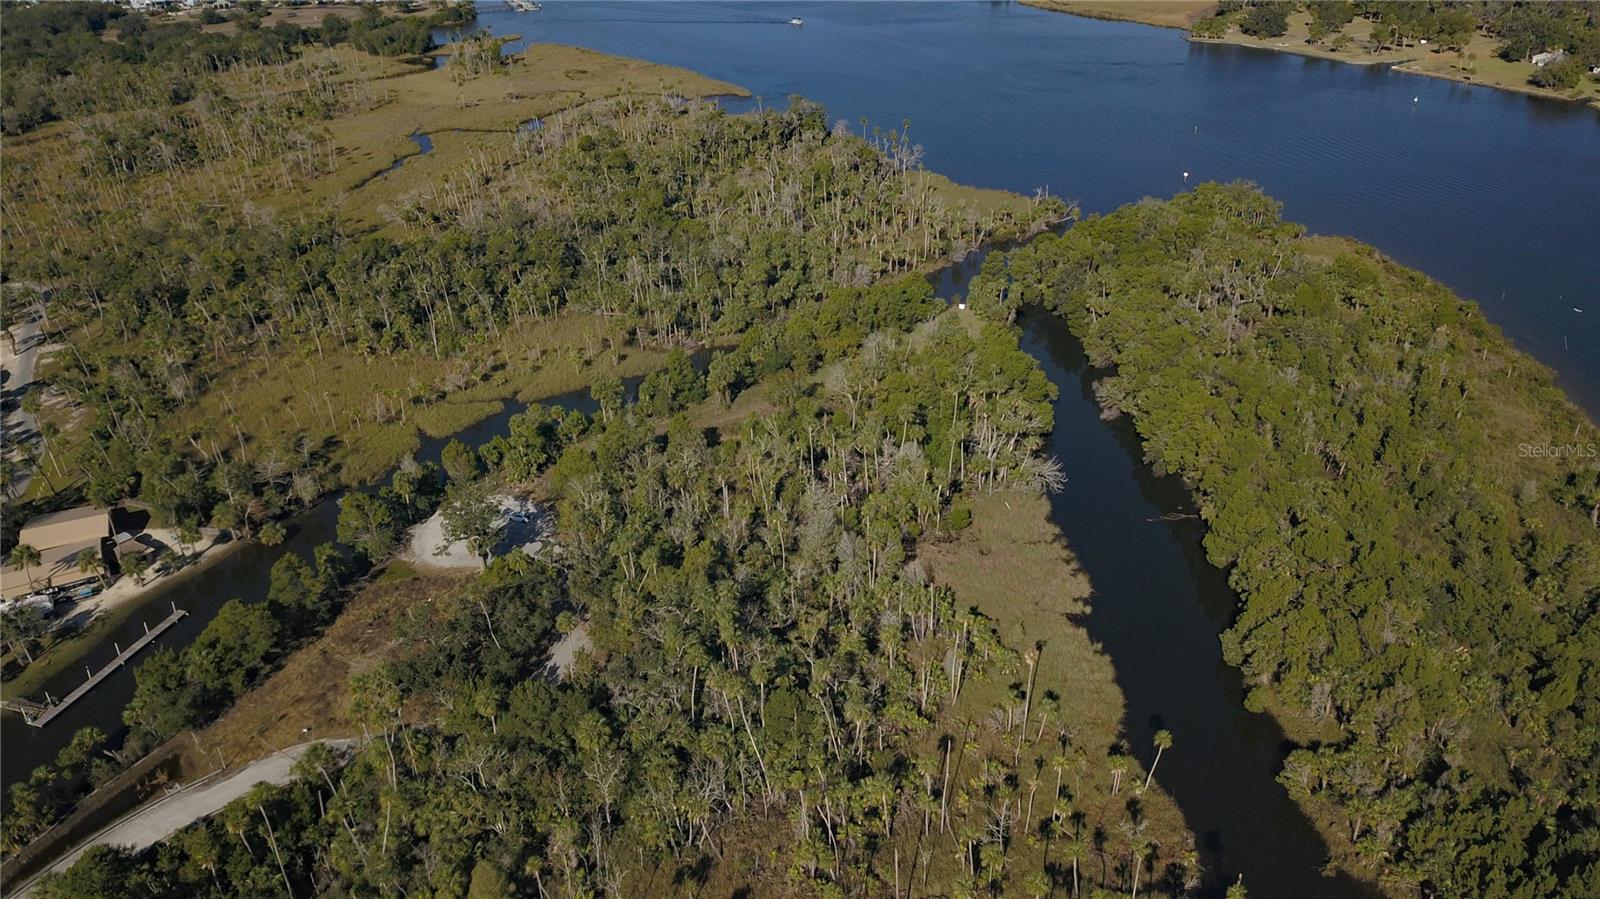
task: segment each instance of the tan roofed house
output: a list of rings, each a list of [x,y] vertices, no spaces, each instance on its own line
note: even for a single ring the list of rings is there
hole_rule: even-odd
[[[47,548],[113,536],[108,510],[91,507],[80,507],[31,518],[21,529],[18,535],[18,542],[32,546],[42,551]]]

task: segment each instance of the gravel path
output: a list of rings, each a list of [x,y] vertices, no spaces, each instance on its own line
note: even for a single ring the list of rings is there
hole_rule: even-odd
[[[328,740],[305,743],[281,751],[211,780],[203,780],[129,814],[75,848],[43,873],[56,873],[66,870],[87,850],[98,845],[119,845],[141,851],[162,841],[188,825],[216,813],[230,802],[246,794],[259,783],[285,784],[293,779],[292,767],[310,746],[323,742],[336,749],[354,746],[355,740]],[[37,876],[14,894],[19,897],[27,895],[37,881]]]

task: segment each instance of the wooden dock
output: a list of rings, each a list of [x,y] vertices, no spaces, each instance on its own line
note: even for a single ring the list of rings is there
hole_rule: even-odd
[[[99,670],[90,674],[85,682],[57,702],[53,701],[46,694],[46,701],[42,706],[35,703],[16,703],[14,707],[22,713],[26,724],[42,728],[79,699],[86,695],[143,649],[187,615],[187,611],[173,605],[171,614],[155,626],[145,625],[145,633],[125,649],[113,643],[118,652],[113,660]]]

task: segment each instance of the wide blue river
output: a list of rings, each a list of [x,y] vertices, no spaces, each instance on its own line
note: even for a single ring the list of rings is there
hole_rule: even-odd
[[[1190,44],[1175,30],[1078,18],[1008,3],[622,3],[550,1],[539,12],[521,13],[481,2],[479,24],[529,41],[566,43],[686,67],[742,86],[774,103],[796,93],[825,105],[833,118],[891,129],[908,119],[928,167],[963,183],[1030,193],[1039,187],[1080,202],[1086,212],[1104,212],[1146,196],[1167,197],[1200,180],[1250,179],[1285,204],[1285,214],[1316,232],[1357,237],[1477,301],[1518,345],[1557,371],[1572,398],[1600,418],[1600,113],[1585,107],[1398,72],[1231,46]]]

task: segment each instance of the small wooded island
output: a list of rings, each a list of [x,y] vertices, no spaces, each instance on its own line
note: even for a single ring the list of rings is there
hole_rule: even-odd
[[[1070,477],[1051,451],[1059,392],[1018,322],[1059,315],[1086,352],[1103,416],[1130,419],[1150,468],[1182,477],[1205,528],[1205,552],[1240,597],[1223,650],[1247,678],[1246,708],[1271,714],[1292,744],[1277,779],[1326,839],[1329,869],[1379,895],[1573,897],[1600,893],[1600,463],[1595,426],[1473,306],[1366,245],[1307,234],[1252,184],[1213,184],[1084,219],[1064,201],[963,187],[927,170],[906,129],[857,129],[805,100],[734,116],[714,100],[743,90],[684,70],[544,43],[510,55],[466,5],[279,13],[256,7],[154,18],[93,2],[4,7],[4,296],[7,330],[37,323],[43,350],[23,400],[37,432],[6,450],[7,521],[83,504],[136,510],[158,527],[231,536],[192,631],[140,657],[130,700],[105,700],[92,727],[3,725],[7,753],[51,747],[31,772],[7,777],[0,841],[6,886],[38,897],[331,895],[548,896],[1250,896],[1250,873],[1221,879],[1163,779],[1186,736],[1163,729],[1132,742],[1117,668],[1083,623],[1102,596],[1052,520],[1048,497]],[[43,686],[112,635],[112,623],[5,607],[4,698],[49,701]],[[929,275],[984,246],[997,246],[954,304]],[[161,802],[157,825],[122,812]]]

